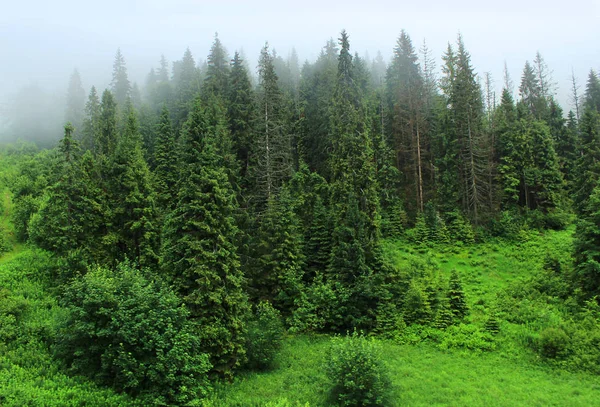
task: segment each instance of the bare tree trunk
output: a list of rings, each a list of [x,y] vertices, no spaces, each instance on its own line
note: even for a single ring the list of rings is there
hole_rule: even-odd
[[[423,197],[423,186],[422,169],[421,152],[420,131],[419,127],[419,123],[417,122],[416,136],[417,146],[417,150],[418,172],[418,184],[419,192],[418,190],[419,206],[421,212],[425,211],[424,210]]]

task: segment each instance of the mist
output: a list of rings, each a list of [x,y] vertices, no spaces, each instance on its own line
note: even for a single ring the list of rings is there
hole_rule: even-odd
[[[434,0],[421,5],[387,1],[305,2],[293,5],[270,1],[213,3],[187,0],[163,1],[107,1],[90,5],[72,1],[35,1],[6,4],[0,17],[0,48],[4,57],[0,69],[0,140],[28,139],[49,143],[60,138],[65,114],[65,99],[70,76],[75,68],[79,71],[86,96],[92,85],[100,92],[110,84],[115,53],[119,47],[126,61],[130,81],[142,87],[151,68],[157,68],[161,54],[171,63],[179,60],[188,46],[198,64],[205,60],[216,32],[232,57],[235,50],[242,50],[253,73],[260,50],[266,42],[285,59],[294,47],[301,62],[315,60],[328,39],[338,37],[341,29],[346,29],[350,36],[351,51],[373,59],[379,51],[388,63],[401,29],[405,29],[417,48],[426,40],[439,67],[448,42],[453,43],[460,31],[479,77],[490,71],[498,96],[503,83],[503,71],[505,62],[514,83],[513,91],[517,96],[521,72],[526,60],[532,61],[539,50],[552,72],[557,85],[556,98],[567,113],[571,108],[571,73],[577,78],[582,92],[589,69],[600,69],[600,48],[596,45],[600,34],[600,2],[593,0],[575,0],[567,3],[542,1],[525,2],[512,0],[490,4],[472,1],[449,2]]]

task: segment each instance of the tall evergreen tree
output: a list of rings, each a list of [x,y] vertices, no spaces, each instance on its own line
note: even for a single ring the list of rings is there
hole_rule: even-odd
[[[93,152],[97,151],[96,143],[98,142],[101,132],[101,124],[100,120],[101,114],[101,107],[99,98],[95,87],[92,87],[85,108],[85,117],[82,124],[81,141],[81,147],[85,150],[89,150]]]
[[[103,92],[100,108],[100,118],[99,122],[100,126],[100,130],[98,134],[98,139],[93,143],[97,154],[108,156],[113,153],[117,143],[117,105],[112,93],[108,89]]]
[[[600,79],[595,71],[592,68],[588,76],[588,80],[586,84],[586,90],[585,95],[584,108],[594,109],[596,112],[600,112]]]
[[[108,234],[104,238],[104,243],[113,249],[112,259],[118,261],[128,258],[137,262],[141,265],[150,266],[157,263],[157,226],[155,222],[156,215],[154,191],[152,187],[151,176],[148,166],[144,159],[142,148],[142,142],[137,117],[133,106],[129,102],[127,120],[123,133],[119,139],[113,154],[109,158],[107,165],[107,173],[108,177],[105,181],[111,210],[110,223]]]
[[[223,98],[227,97],[230,68],[227,53],[224,47],[218,37],[218,34],[215,34],[215,38],[207,59],[207,68],[204,83],[203,93],[211,93]]]
[[[291,138],[286,125],[284,108],[281,91],[278,84],[278,78],[274,70],[273,59],[267,44],[261,51],[259,62],[259,85],[257,93],[257,123],[256,127],[257,135],[252,154],[253,160],[252,176],[254,184],[254,192],[256,208],[261,212],[266,206],[267,202],[275,197],[285,181],[292,175],[292,153]]]
[[[197,99],[183,130],[180,181],[178,185],[177,205],[167,218],[163,233],[162,250],[162,268],[190,310],[192,318],[197,325],[203,351],[210,353],[214,371],[228,377],[244,356],[244,319],[248,311],[247,300],[243,290],[244,282],[235,245],[237,230],[234,219],[237,208],[235,195],[218,152],[220,141],[210,127],[202,103]]]
[[[256,107],[251,83],[245,65],[238,52],[236,52],[233,58],[229,81],[229,90],[227,99],[229,127],[231,133],[233,145],[235,151],[240,165],[242,179],[246,179],[250,158],[250,152],[254,142],[254,131],[253,124],[255,119]]]
[[[576,210],[580,213],[584,212],[588,198],[596,187],[600,178],[600,113],[588,104],[581,119],[579,126],[579,141],[578,145],[579,149],[578,158],[575,165],[576,169],[576,180],[574,186],[574,201]]]
[[[173,104],[170,110],[172,114],[174,124],[177,129],[180,128],[185,121],[190,110],[193,104],[194,99],[200,90],[199,74],[192,53],[188,47],[183,56],[182,60],[178,61],[173,64],[173,77],[174,91],[175,95],[172,101]]]
[[[131,94],[132,87],[128,77],[126,65],[125,61],[120,49],[118,48],[113,65],[113,70],[111,86],[111,90],[113,93],[117,104],[124,107],[127,100]]]
[[[73,126],[78,139],[81,139],[81,135],[83,129],[83,125],[85,110],[85,92],[83,88],[80,75],[76,68],[71,75],[67,92],[67,102],[65,118],[67,122],[71,122]]]
[[[157,196],[157,204],[161,210],[166,211],[172,209],[175,205],[176,192],[175,189],[178,177],[178,170],[176,148],[176,141],[169,114],[168,107],[164,106],[156,129],[157,137],[156,147],[154,153],[155,170],[154,171]]]
[[[353,326],[364,326],[370,322],[369,310],[375,308],[373,290],[366,287],[374,283],[373,275],[376,271],[379,246],[379,205],[373,151],[368,131],[367,119],[359,95],[353,72],[352,57],[349,51],[349,42],[346,32],[342,31],[340,39],[341,50],[338,59],[338,68],[337,81],[330,113],[332,149],[329,161],[331,177],[331,199],[334,228],[332,236],[332,250],[327,272],[330,280],[336,285],[338,292],[338,307],[343,318],[332,323],[339,328],[347,328]]]

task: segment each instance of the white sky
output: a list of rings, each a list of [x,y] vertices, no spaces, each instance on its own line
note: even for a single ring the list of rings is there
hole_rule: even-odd
[[[33,82],[60,92],[66,90],[68,77],[75,66],[80,70],[86,91],[91,85],[105,87],[110,77],[115,50],[120,46],[133,79],[141,81],[152,66],[156,66],[162,52],[171,61],[181,58],[186,47],[190,47],[197,61],[206,57],[216,31],[229,52],[242,48],[253,66],[265,40],[284,57],[294,45],[302,60],[313,60],[329,37],[336,38],[343,27],[350,35],[351,50],[374,57],[379,49],[388,61],[401,28],[406,29],[417,48],[426,39],[438,62],[449,41],[454,42],[460,30],[477,73],[491,72],[499,89],[501,87],[503,65],[505,60],[517,88],[524,62],[533,59],[537,50],[541,52],[559,85],[559,100],[568,111],[569,80],[572,67],[583,89],[589,68],[600,69],[600,0],[543,1],[503,0],[489,4],[484,0],[431,0],[409,4],[405,1],[319,1],[309,0],[293,2],[260,0],[252,1],[234,1],[150,0],[146,1],[108,0],[91,2],[66,0],[0,0],[0,98],[22,86]]]

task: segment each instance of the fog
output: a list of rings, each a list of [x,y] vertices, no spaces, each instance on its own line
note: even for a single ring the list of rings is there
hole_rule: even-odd
[[[157,66],[162,53],[171,62],[180,58],[188,46],[197,62],[206,58],[216,31],[231,55],[236,50],[243,50],[251,67],[255,66],[260,49],[266,41],[281,55],[286,56],[294,46],[301,60],[314,61],[328,38],[337,38],[341,28],[349,32],[352,51],[373,58],[379,50],[388,62],[400,31],[405,28],[417,49],[425,38],[439,66],[448,42],[454,42],[459,31],[462,35],[476,71],[482,76],[484,72],[492,73],[497,91],[501,90],[503,69],[506,62],[517,92],[520,75],[526,60],[532,61],[538,50],[552,71],[554,80],[558,85],[557,99],[567,112],[570,108],[570,77],[573,70],[583,90],[589,68],[600,69],[600,0],[575,0],[568,2],[507,0],[500,2],[430,0],[409,5],[399,1],[306,1],[302,2],[244,1],[213,2],[185,0],[160,1],[156,0],[143,1],[109,0],[93,3],[59,0],[52,2],[35,0],[24,2],[4,2],[0,16],[0,49],[3,53],[0,68],[0,137],[10,139],[20,135],[43,134],[61,136],[60,125],[64,117],[64,100],[70,75],[76,67],[80,73],[86,93],[94,84],[100,91],[109,85],[115,53],[119,46],[126,60],[130,80],[142,86],[150,69]],[[36,121],[26,120],[29,129],[15,128],[25,111],[36,112]]]

